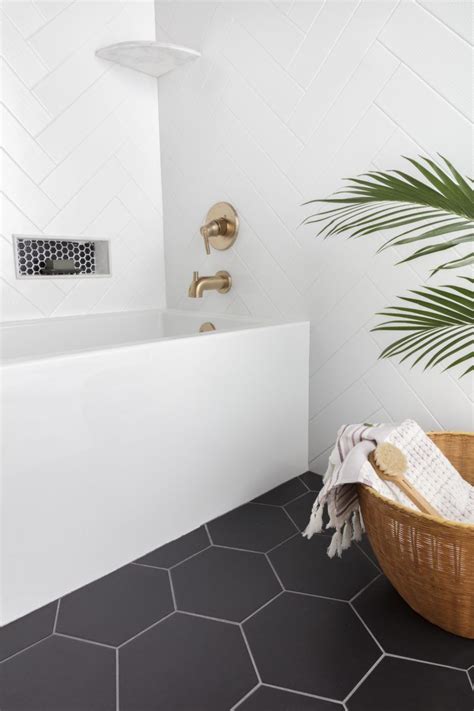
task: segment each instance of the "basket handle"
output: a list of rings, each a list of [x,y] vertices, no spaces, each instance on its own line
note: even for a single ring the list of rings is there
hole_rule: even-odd
[[[393,471],[385,471],[379,466],[382,457],[376,457],[381,451],[381,445],[378,446],[375,451],[370,453],[368,457],[370,463],[379,477],[383,480],[395,484],[418,508],[423,513],[428,514],[433,516],[440,517],[440,514],[431,505],[412,485],[404,476],[404,471],[399,470],[395,472]],[[396,451],[404,458],[403,453],[399,450]],[[395,450],[396,449],[393,445],[389,445]],[[376,458],[380,460],[378,465]],[[386,442],[383,446],[387,447]]]

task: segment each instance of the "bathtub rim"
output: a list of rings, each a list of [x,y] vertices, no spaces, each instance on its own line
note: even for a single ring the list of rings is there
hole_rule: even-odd
[[[208,312],[196,312],[183,309],[158,309],[154,308],[120,312],[107,312],[95,314],[84,314],[0,322],[0,370],[23,365],[30,365],[53,360],[83,357],[89,355],[141,348],[164,342],[190,339],[198,337],[217,337],[235,333],[300,324],[305,324],[309,327],[309,319],[303,318],[257,319],[253,317],[228,315],[224,313]],[[131,316],[132,314],[153,313],[161,314],[175,314],[179,316],[192,317],[201,320],[222,319],[242,324],[241,328],[232,327],[226,328],[219,328],[214,331],[204,332],[199,331],[177,335],[161,336],[138,340],[118,342],[106,345],[86,347],[79,349],[58,351],[39,355],[4,358],[1,352],[1,342],[3,332],[12,329],[26,327],[32,324],[48,323],[52,321],[59,322],[70,322],[74,320],[86,321],[91,319],[98,320],[105,317]]]

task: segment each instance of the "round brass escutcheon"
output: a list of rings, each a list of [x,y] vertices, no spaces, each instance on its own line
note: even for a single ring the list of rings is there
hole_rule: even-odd
[[[219,289],[218,288],[218,293],[222,293],[223,294],[229,292],[232,286],[232,278],[229,272],[228,272],[224,270],[216,272],[216,276],[224,278],[227,282],[226,285]]]
[[[225,234],[209,235],[208,238],[209,243],[214,249],[221,250],[227,250],[233,245],[237,237],[239,229],[239,219],[235,209],[229,202],[218,202],[211,207],[206,216],[206,221],[207,225],[214,222],[221,226],[225,220]]]
[[[206,332],[211,332],[216,330],[216,329],[215,325],[211,322],[205,322],[199,327],[199,332],[203,333]]]

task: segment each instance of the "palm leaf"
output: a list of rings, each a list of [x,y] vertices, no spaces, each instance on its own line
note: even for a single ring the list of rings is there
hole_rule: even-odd
[[[417,172],[418,177],[402,171],[372,171],[357,178],[349,178],[347,187],[326,199],[312,200],[304,204],[323,203],[329,205],[329,209],[307,217],[303,224],[322,223],[318,234],[326,237],[339,234],[358,238],[386,230],[397,230],[396,234],[384,243],[380,250],[393,246],[405,245],[422,240],[445,237],[451,233],[470,232],[457,238],[437,242],[422,249],[417,249],[403,261],[409,261],[455,248],[460,242],[474,242],[474,192],[467,180],[460,175],[447,159],[442,157],[443,167],[428,158],[422,156],[420,160],[405,158]],[[473,261],[471,256],[462,259],[456,258],[439,265],[431,272],[465,266]]]
[[[390,307],[378,314],[388,318],[377,326],[372,331],[402,331],[404,335],[386,347],[381,354],[381,358],[400,356],[400,362],[412,360],[412,366],[423,362],[425,370],[440,364],[444,364],[444,371],[472,361],[470,366],[461,375],[465,375],[474,369],[474,302],[474,291],[454,284],[435,288],[426,287],[408,292],[410,296],[399,297],[401,305]],[[470,283],[474,282],[473,278],[465,277]]]

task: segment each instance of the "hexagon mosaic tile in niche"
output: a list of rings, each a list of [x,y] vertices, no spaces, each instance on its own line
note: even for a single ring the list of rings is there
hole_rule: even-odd
[[[18,275],[24,277],[29,276],[42,275],[47,259],[60,260],[72,259],[80,274],[95,274],[95,242],[46,239],[25,239],[21,238],[16,241],[17,265]]]

